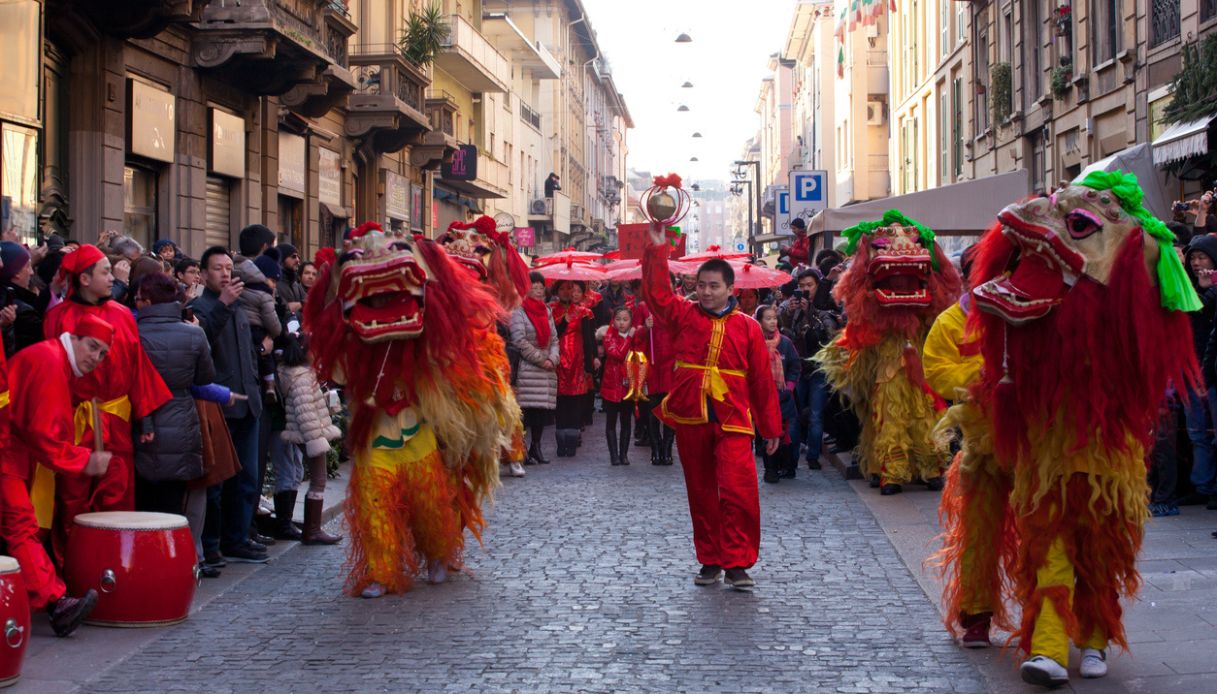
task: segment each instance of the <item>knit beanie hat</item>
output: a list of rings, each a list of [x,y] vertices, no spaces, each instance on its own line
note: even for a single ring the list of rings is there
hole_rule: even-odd
[[[253,262],[268,280],[273,280],[278,281],[281,277],[281,270],[279,264],[273,259],[264,254],[254,259]]]
[[[22,245],[13,242],[5,241],[0,244],[0,259],[4,265],[0,270],[0,282],[7,282],[20,272],[30,261],[30,254]]]

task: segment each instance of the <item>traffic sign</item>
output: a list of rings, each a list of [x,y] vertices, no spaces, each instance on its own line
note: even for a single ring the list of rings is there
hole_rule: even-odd
[[[827,188],[827,171],[821,170],[804,171],[796,170],[789,173],[790,206],[789,219],[802,218],[806,223],[819,211],[828,209]],[[789,224],[787,223],[784,233],[789,233]]]

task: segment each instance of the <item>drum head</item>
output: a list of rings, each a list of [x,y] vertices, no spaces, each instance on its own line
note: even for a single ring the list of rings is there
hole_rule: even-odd
[[[74,520],[77,525],[103,529],[134,530],[158,530],[175,529],[188,527],[187,519],[181,515],[163,513],[141,512],[97,512],[77,515]]]
[[[12,557],[0,555],[0,574],[5,574],[19,572],[20,568],[18,561]]]

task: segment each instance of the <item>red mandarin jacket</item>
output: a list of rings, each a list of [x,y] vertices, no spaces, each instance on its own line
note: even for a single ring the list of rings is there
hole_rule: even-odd
[[[11,410],[10,406],[11,402],[7,372],[7,364],[3,349],[0,349],[0,455],[3,455],[2,451],[8,448],[11,428]]]
[[[79,379],[79,392],[82,400],[96,398],[102,406],[105,450],[121,454],[133,454],[132,423],[147,416],[171,398],[171,394],[156,369],[143,350],[134,319],[129,309],[111,299],[94,306],[70,298],[49,310],[44,320],[44,334],[48,339],[57,338],[64,332],[72,332],[83,316],[91,314],[109,323],[116,332],[108,355],[95,371]]]
[[[652,394],[665,394],[671,391],[674,381],[675,363],[674,340],[673,335],[666,326],[657,320],[653,322],[654,328],[646,328],[646,318],[652,315],[645,302],[637,302],[633,311],[637,340],[648,359],[649,367],[647,374],[647,393]]]
[[[634,335],[622,336],[614,327],[610,326],[603,342],[605,355],[600,394],[604,401],[617,403],[622,401],[629,391],[626,357],[632,351],[642,351],[637,343]]]
[[[592,332],[590,321],[592,317],[590,309],[583,305],[564,304],[557,301],[550,304],[554,322],[559,332],[559,348],[560,362],[557,366],[558,396],[583,395],[593,391],[594,384],[591,374],[595,348],[594,344],[587,344],[587,335]],[[567,321],[562,325],[563,317]]]
[[[30,346],[17,353],[10,364],[9,383],[10,404],[7,417],[20,436],[12,437],[0,452],[0,473],[32,482],[36,463],[40,463],[59,473],[81,475],[88,461],[92,449],[76,444],[75,411],[80,399],[75,392],[82,380],[74,375],[65,350],[58,339],[50,339]]]
[[[766,347],[759,323],[735,309],[721,317],[712,316],[695,303],[676,295],[670,287],[666,245],[648,245],[643,258],[643,294],[656,319],[673,336],[676,368],[673,387],[660,406],[657,416],[673,425],[696,425],[714,421],[726,432],[752,435],[757,432],[765,438],[776,438],[782,435],[782,424]]]

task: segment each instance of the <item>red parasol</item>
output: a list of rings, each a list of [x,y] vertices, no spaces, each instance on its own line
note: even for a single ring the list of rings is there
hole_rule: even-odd
[[[573,249],[566,249],[559,252],[535,258],[533,262],[535,266],[558,263],[575,262],[589,262],[602,259],[603,255],[598,253],[584,252],[580,252]]]
[[[599,266],[569,260],[565,262],[552,263],[534,268],[534,272],[541,274],[549,282],[553,282],[566,280],[577,281],[596,281],[610,279]]]
[[[750,257],[750,254],[746,252],[729,252],[716,245],[712,245],[704,252],[683,256],[677,260],[688,262],[698,262],[713,259],[721,259],[730,260]]]
[[[786,272],[761,266],[738,262],[730,262],[735,274],[734,288],[739,289],[756,289],[777,287],[792,281],[792,276]]]
[[[640,262],[636,261],[620,261],[621,265],[617,267],[610,267],[607,272],[609,280],[626,281],[642,279],[642,272]],[[695,273],[698,268],[698,264],[678,261],[668,260],[669,271],[678,275]],[[626,263],[634,263],[631,267]]]

